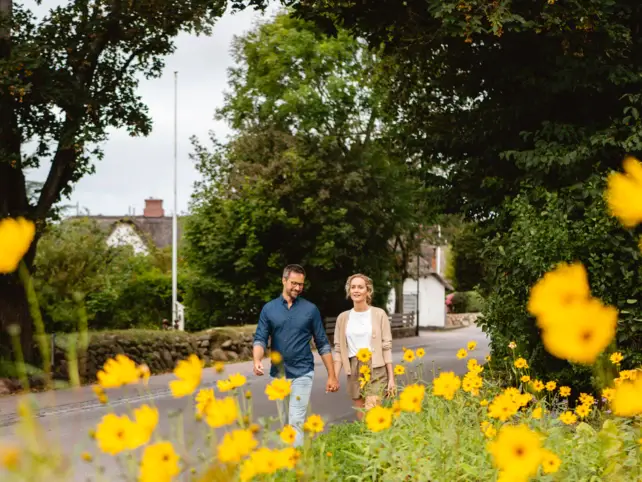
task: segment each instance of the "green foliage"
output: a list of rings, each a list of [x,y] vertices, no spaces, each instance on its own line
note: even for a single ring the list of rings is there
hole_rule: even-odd
[[[478,313],[482,311],[484,306],[483,300],[477,292],[473,291],[466,292],[455,292],[452,298],[452,313]]]
[[[486,302],[484,317],[477,322],[491,337],[494,356],[501,357],[508,353],[507,343],[514,341],[531,355],[530,364],[536,372],[575,386],[589,386],[590,370],[557,359],[548,354],[541,343],[539,331],[534,320],[526,311],[530,287],[546,272],[560,262],[580,261],[587,267],[592,294],[620,310],[616,345],[626,355],[624,367],[638,366],[642,361],[641,351],[642,347],[642,311],[638,300],[642,299],[642,258],[635,235],[623,229],[616,220],[607,214],[602,197],[603,181],[595,175],[586,185],[579,185],[553,193],[538,189],[526,191],[508,203],[508,214],[513,220],[511,229],[505,233],[498,233],[486,246],[483,255],[491,288],[483,291]]]
[[[76,330],[83,311],[86,312],[89,329],[97,330],[140,327],[160,327],[162,318],[171,318],[171,274],[161,269],[165,264],[164,253],[153,250],[149,256],[135,255],[129,246],[109,247],[106,242],[107,233],[92,220],[87,218],[67,220],[49,227],[43,236],[35,263],[34,280],[43,317],[48,332],[67,332]],[[183,283],[182,277],[178,280]]]
[[[195,142],[195,157],[204,181],[198,185],[192,202],[193,215],[186,225],[187,257],[194,274],[187,297],[190,320],[201,327],[219,324],[255,322],[262,304],[280,293],[282,268],[289,263],[302,263],[308,274],[305,296],[316,302],[325,316],[335,315],[346,306],[344,288],[346,277],[355,272],[365,272],[375,280],[376,303],[383,304],[390,288],[389,279],[394,276],[394,237],[405,235],[426,219],[427,204],[421,197],[420,184],[388,141],[380,106],[382,95],[377,84],[378,60],[361,43],[344,34],[329,39],[309,23],[281,15],[272,22],[260,26],[233,44],[236,67],[230,71],[231,90],[217,116],[228,121],[236,133],[225,146],[215,141],[212,151]]]
[[[452,272],[452,281],[455,288],[459,291],[467,291],[475,289],[479,284],[484,282],[484,273],[483,269],[484,261],[481,254],[484,244],[483,229],[474,223],[466,223],[454,236],[451,243],[449,261]]]

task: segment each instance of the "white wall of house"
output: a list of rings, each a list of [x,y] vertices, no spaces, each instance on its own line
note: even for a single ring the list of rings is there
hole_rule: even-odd
[[[132,225],[125,223],[118,223],[115,227],[107,240],[107,244],[110,246],[119,246],[130,245],[136,254],[142,254],[147,255],[149,251],[146,245]]]
[[[444,327],[446,318],[445,295],[445,287],[435,276],[429,276],[426,278],[420,278],[419,283],[419,327]],[[403,290],[404,296],[409,295],[414,297],[417,293],[417,280],[408,278],[404,281]],[[395,300],[396,298],[394,289],[392,289],[389,296],[387,307],[390,313],[394,313]]]

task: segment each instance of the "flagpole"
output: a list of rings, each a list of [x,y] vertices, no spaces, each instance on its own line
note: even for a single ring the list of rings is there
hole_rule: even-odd
[[[177,204],[177,155],[177,93],[178,71],[174,71],[174,163],[173,186],[174,203],[172,225],[172,328],[174,328],[177,318],[177,246]]]

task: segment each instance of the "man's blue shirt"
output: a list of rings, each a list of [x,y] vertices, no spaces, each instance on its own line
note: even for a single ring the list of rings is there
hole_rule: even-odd
[[[259,320],[254,339],[254,345],[260,345],[267,350],[268,338],[271,337],[271,350],[282,355],[286,378],[296,378],[304,375],[314,370],[314,359],[310,344],[312,337],[319,354],[323,355],[331,352],[331,347],[327,337],[320,313],[316,305],[301,297],[297,297],[289,309],[286,298],[281,295],[265,304],[260,314]],[[278,367],[272,363],[270,374],[273,378],[279,376]]]

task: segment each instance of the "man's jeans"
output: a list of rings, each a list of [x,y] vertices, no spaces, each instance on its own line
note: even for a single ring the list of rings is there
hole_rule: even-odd
[[[298,447],[302,445],[304,440],[303,424],[304,424],[312,389],[314,374],[314,370],[302,376],[291,380],[291,394],[286,400],[285,423],[292,425],[296,431],[296,436],[294,446]]]

